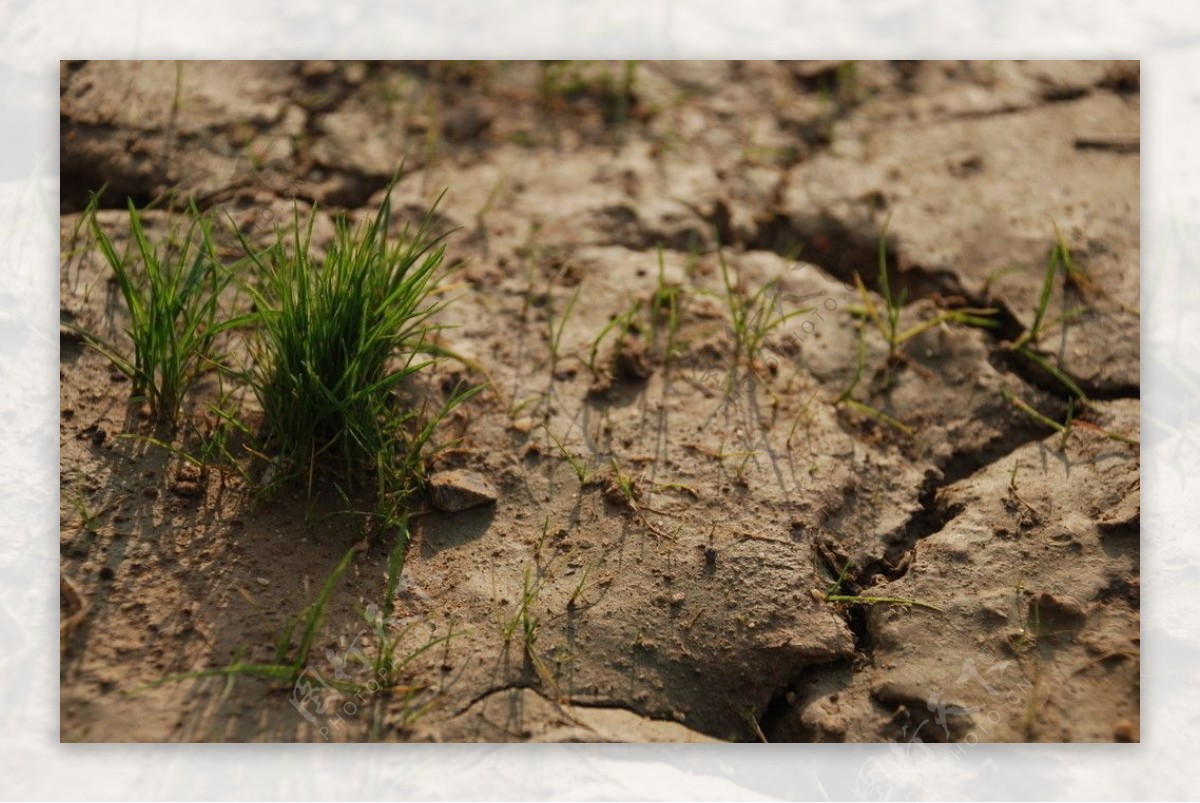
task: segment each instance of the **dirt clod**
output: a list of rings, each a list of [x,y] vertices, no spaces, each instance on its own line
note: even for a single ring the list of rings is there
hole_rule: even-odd
[[[430,499],[435,508],[442,511],[453,513],[484,505],[493,504],[498,500],[498,493],[482,475],[468,470],[458,469],[449,471],[438,472],[429,478]]]

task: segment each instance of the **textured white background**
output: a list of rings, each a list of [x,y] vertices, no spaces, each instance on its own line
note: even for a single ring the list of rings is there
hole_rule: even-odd
[[[937,0],[766,0],[759,2],[680,0],[342,2],[215,0],[172,4],[158,0],[11,0],[0,2],[0,504],[0,798],[23,799],[771,799],[1053,799],[1192,798],[1200,728],[1200,481],[1200,342],[1198,250],[1200,243],[1200,4],[1188,2]],[[1121,57],[1142,59],[1143,669],[1142,745],[1048,746],[576,746],[62,745],[58,744],[58,655],[56,647],[58,548],[58,408],[56,315],[58,263],[58,58],[334,58],[644,58]]]

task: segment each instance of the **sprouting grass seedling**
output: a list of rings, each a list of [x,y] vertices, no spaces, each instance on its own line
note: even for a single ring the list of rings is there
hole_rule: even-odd
[[[1014,394],[1006,388],[1002,388],[1001,393],[1015,408],[1033,420],[1046,426],[1060,433],[1065,433],[1067,429],[1065,425],[1046,416],[1039,412],[1023,400]]]
[[[630,107],[635,98],[634,91],[635,77],[638,61],[623,61],[621,77],[619,81],[613,79],[612,75],[606,70],[602,77],[602,87],[605,100],[605,118],[616,130],[618,135],[622,134],[629,115]]]
[[[769,280],[751,295],[747,296],[741,288],[741,278],[733,280],[723,251],[718,240],[717,251],[725,293],[725,301],[729,317],[729,332],[734,344],[735,355],[731,365],[734,369],[744,359],[748,371],[755,372],[755,359],[763,342],[768,335],[794,317],[811,312],[811,308],[800,308],[790,311],[781,310],[779,303],[780,293],[778,279]],[[732,370],[729,377],[731,391],[736,378]]]
[[[646,515],[647,512],[663,515],[670,515],[663,511],[649,506],[643,502],[643,493],[636,479],[625,473],[616,457],[612,457],[609,462],[613,474],[599,483],[602,488],[605,499],[614,505],[618,505],[632,515],[634,521],[656,536],[675,542],[679,528],[673,533],[668,533],[649,520]]]
[[[567,605],[568,610],[572,610],[576,608],[579,600],[582,596],[588,576],[596,563],[588,563],[584,568],[580,578],[568,600]]]
[[[482,254],[485,259],[489,256],[489,239],[486,218],[504,189],[505,179],[502,175],[493,185],[484,204],[476,214],[476,227],[475,232],[480,241]]]
[[[585,462],[568,451],[562,442],[547,425],[543,425],[543,427],[559,451],[569,463],[576,475],[582,487],[587,483],[589,475],[589,471]]]
[[[534,572],[527,564],[523,574],[521,597],[514,615],[504,626],[502,630],[503,641],[506,646],[510,644],[516,634],[520,633],[522,650],[527,668],[531,668],[540,681],[557,694],[557,685],[551,672],[537,651],[536,646],[541,619],[534,610],[541,592],[543,582],[551,579],[549,575],[543,575],[540,571]]]
[[[1075,413],[1074,400],[1068,400],[1068,409],[1065,423],[1061,423],[1039,412],[1026,402],[1006,388],[1002,388],[1001,393],[1016,409],[1034,421],[1052,429],[1063,437],[1059,448],[1066,448],[1068,433],[1074,429],[1082,429],[1100,434],[1109,439],[1135,446],[1139,446],[1139,441],[1128,436],[1101,427],[1091,422],[1078,418]]]
[[[597,365],[597,358],[602,344],[609,335],[613,335],[615,340],[614,359],[619,358],[622,349],[626,347],[631,334],[643,336],[647,352],[653,352],[656,358],[661,357],[665,367],[669,368],[677,354],[676,342],[681,322],[680,310],[683,288],[667,283],[662,248],[658,248],[658,276],[655,290],[648,299],[636,299],[630,302],[627,308],[611,318],[593,339],[585,363],[594,378],[600,378],[602,371]],[[666,331],[665,344],[662,335],[664,326]]]
[[[349,567],[352,560],[358,549],[356,545],[347,551],[324,582],[315,600],[298,616],[289,621],[276,645],[276,659],[278,663],[292,665],[298,672],[307,664],[321,624],[324,619],[327,604],[334,590]],[[292,653],[292,638],[297,626],[301,627],[300,640]]]
[[[660,243],[657,250],[658,270],[656,288],[652,298],[650,315],[651,321],[652,343],[658,347],[660,327],[665,323],[667,330],[667,338],[663,350],[664,363],[669,368],[676,355],[676,342],[681,323],[681,304],[682,288],[668,283],[665,277],[665,268],[663,248]]]
[[[831,603],[854,604],[874,604],[912,606],[920,607],[943,613],[944,609],[932,604],[912,599],[890,597],[853,595],[840,593],[845,582],[851,565],[850,560],[846,562],[838,577],[823,595],[818,591],[814,591],[814,596],[825,602]]]
[[[1083,390],[1071,377],[1033,348],[1047,329],[1054,325],[1063,323],[1082,313],[1079,309],[1067,310],[1052,320],[1046,318],[1055,279],[1061,270],[1068,279],[1077,272],[1067,244],[1056,224],[1056,241],[1049,252],[1038,302],[1031,326],[1009,345],[1009,349],[1035,364],[1058,381],[1085,406],[1089,401]]]
[[[540,619],[533,611],[540,593],[540,578],[534,577],[530,567],[526,566],[523,575],[521,597],[513,617],[504,627],[503,634],[505,644],[509,643],[518,631],[522,634],[524,645],[530,650],[536,640]]]
[[[637,509],[638,501],[636,490],[634,486],[633,479],[622,472],[619,462],[614,456],[611,460],[611,464],[614,474],[614,481],[618,489],[628,505],[633,509]]]
[[[635,301],[623,312],[613,317],[600,331],[594,339],[590,347],[586,365],[594,377],[599,377],[599,371],[596,367],[596,359],[603,340],[611,333],[616,332],[618,341],[628,333],[640,309],[640,304]]]
[[[285,684],[295,684],[305,671],[320,627],[323,621],[329,598],[357,552],[357,547],[352,547],[344,555],[327,578],[314,601],[298,615],[289,619],[277,640],[274,659],[267,663],[246,662],[238,658],[226,666],[169,676],[150,685],[156,686],[175,681],[208,677],[230,677],[242,675],[257,677]],[[297,628],[301,628],[299,642],[294,644]]]
[[[326,649],[326,658],[334,661],[333,676],[324,676],[314,668],[310,660],[332,594],[359,549],[357,545],[346,553],[326,579],[314,601],[298,615],[290,619],[278,639],[273,660],[264,663],[244,662],[240,649],[233,662],[225,666],[168,676],[150,685],[154,687],[170,682],[211,677],[225,677],[230,684],[239,676],[257,677],[292,691],[292,701],[306,718],[315,722],[305,707],[314,692],[327,691],[344,695],[353,694],[359,703],[369,696],[381,694],[403,702],[403,723],[410,722],[428,707],[419,701],[431,694],[426,686],[404,686],[399,683],[400,673],[416,659],[437,645],[448,643],[454,633],[452,629],[440,637],[432,637],[424,644],[401,658],[396,655],[399,644],[408,630],[392,636],[387,629],[391,624],[392,602],[398,584],[407,538],[401,537],[389,558],[386,601],[382,610],[372,605],[363,613],[379,645],[370,657],[357,645],[358,637],[369,631],[361,631],[340,659]],[[373,675],[364,683],[349,674],[348,665],[351,659],[370,668]]]
[[[853,394],[861,379],[865,368],[866,350],[865,332],[860,323],[856,357],[856,368],[850,382],[837,399],[835,403],[844,404],[852,409],[894,429],[910,439],[916,436],[914,430],[898,420],[867,404],[853,398]]]
[[[1075,410],[1074,399],[1068,399],[1065,421],[1060,444],[1060,451],[1066,449],[1069,436],[1072,430],[1072,426],[1075,416]]]
[[[1025,332],[1012,344],[1012,348],[1019,349],[1028,343],[1037,341],[1042,332],[1042,327],[1048,307],[1053,288],[1054,281],[1058,271],[1068,263],[1070,259],[1069,249],[1056,225],[1056,241],[1047,258],[1043,282],[1033,322],[1029,329]]]
[[[377,648],[369,662],[372,672],[372,678],[385,691],[397,690],[399,673],[414,659],[437,644],[450,640],[453,630],[442,639],[431,640],[421,647],[401,660],[397,660],[396,653],[401,640],[406,633],[407,629],[393,636],[388,630],[395,608],[395,596],[400,583],[400,577],[406,557],[409,540],[407,522],[401,522],[393,549],[389,555],[387,572],[385,578],[385,594],[382,608],[370,605],[364,613],[364,618],[370,626],[376,638]]]
[[[578,300],[583,286],[578,286],[558,318],[556,327],[555,317],[551,309],[548,321],[548,340],[550,352],[550,372],[552,377],[556,376],[558,369],[558,365],[561,359],[561,341],[564,330]]]
[[[886,234],[890,221],[890,214],[883,225],[878,241],[878,281],[881,295],[885,305],[885,318],[878,315],[870,303],[861,280],[856,274],[856,283],[873,318],[879,326],[885,340],[889,345],[889,358],[894,357],[898,346],[898,328],[899,318],[907,299],[907,288],[903,289],[897,298],[893,296],[886,259]]]
[[[1041,521],[1044,517],[1037,509],[1021,496],[1018,490],[1017,479],[1017,474],[1019,466],[1019,462],[1014,460],[1014,463],[1007,491],[1009,500],[1005,504],[1011,508],[1016,504],[1018,504],[1034,517],[1034,521]]]
[[[860,276],[855,273],[855,282],[861,298],[865,315],[875,323],[889,348],[889,361],[894,361],[901,355],[900,348],[902,344],[930,329],[947,324],[954,324],[986,328],[996,328],[998,323],[993,316],[999,311],[994,308],[964,308],[940,311],[932,317],[903,330],[899,328],[900,318],[907,300],[907,289],[902,290],[898,295],[894,295],[887,265],[886,235],[890,216],[882,228],[878,241],[878,283],[881,296],[884,302],[884,312],[880,314]]]
[[[121,350],[91,332],[76,328],[90,346],[105,357],[131,381],[131,395],[146,398],[152,413],[159,422],[175,425],[186,392],[212,363],[213,340],[223,331],[241,322],[237,319],[218,320],[220,294],[230,281],[230,275],[221,267],[216,256],[209,222],[192,205],[187,212],[193,220],[182,235],[176,221],[163,244],[153,245],[145,234],[140,213],[130,200],[128,204],[129,229],[133,242],[132,253],[120,254],[97,220],[98,196],[94,194],[85,213],[103,257],[110,267],[130,315],[127,333],[133,344],[133,360],[122,355]]]
[[[90,534],[94,534],[98,531],[102,517],[107,513],[117,507],[118,502],[112,502],[98,510],[92,511],[89,507],[83,495],[79,494],[72,501],[72,506],[80,517],[83,529]]]

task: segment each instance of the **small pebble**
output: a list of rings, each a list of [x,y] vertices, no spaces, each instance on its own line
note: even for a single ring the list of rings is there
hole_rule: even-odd
[[[1114,727],[1114,738],[1119,742],[1137,742],[1139,739],[1136,728],[1132,722],[1128,720],[1122,720]]]
[[[457,512],[478,506],[495,503],[499,496],[490,484],[478,473],[466,470],[452,470],[437,473],[430,477],[429,484],[431,501],[434,507],[445,512]]]
[[[256,578],[256,583],[261,586],[265,587],[269,586],[270,582],[267,578],[261,577]]]

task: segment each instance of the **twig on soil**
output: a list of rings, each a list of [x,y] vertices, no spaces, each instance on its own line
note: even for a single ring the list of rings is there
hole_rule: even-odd
[[[747,532],[738,532],[737,535],[742,538],[751,540],[775,543],[793,547],[794,542],[779,538],[759,535]]]
[[[943,608],[932,604],[905,598],[881,597],[849,595],[827,595],[823,599],[827,602],[859,604],[887,604],[922,607],[939,612],[945,612]]]

